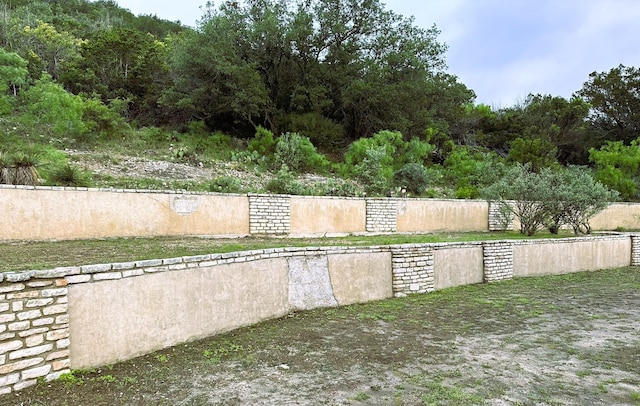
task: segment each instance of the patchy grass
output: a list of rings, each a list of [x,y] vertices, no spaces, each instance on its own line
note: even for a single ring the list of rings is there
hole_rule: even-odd
[[[640,323],[640,273],[636,267],[549,277],[521,278],[498,283],[458,287],[427,294],[297,313],[202,340],[180,345],[124,362],[86,371],[74,371],[55,382],[44,383],[17,393],[0,396],[0,405],[50,406],[71,405],[284,405],[478,405],[482,404],[545,405],[640,405],[640,339],[637,328]]]
[[[473,241],[494,239],[523,239],[527,237],[515,232],[488,232],[484,233],[443,233],[406,235],[400,234],[372,236],[360,236],[305,238],[265,238],[255,237],[233,238],[181,237],[121,238],[57,241],[24,241],[0,242],[0,272],[39,269],[49,269],[62,266],[73,266],[104,263],[125,262],[138,260],[168,258],[215,253],[222,253],[280,247],[313,246],[367,246],[418,243],[428,243],[454,241]],[[551,234],[540,234],[537,238],[551,237]]]

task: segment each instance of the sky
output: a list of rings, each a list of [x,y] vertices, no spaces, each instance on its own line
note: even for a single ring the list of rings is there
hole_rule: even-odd
[[[496,108],[509,107],[522,102],[529,93],[564,97],[568,99],[584,85],[592,72],[606,72],[619,65],[640,67],[640,1],[634,0],[382,0],[388,9],[407,17],[415,16],[415,25],[427,29],[435,24],[441,32],[437,40],[449,45],[445,57],[448,67],[447,72],[458,77],[459,81],[476,93],[476,103],[484,103]],[[196,27],[196,21],[202,16],[206,0],[159,1],[155,0],[117,0],[118,4],[136,14],[154,14],[161,18]],[[219,6],[221,0],[213,2]]]

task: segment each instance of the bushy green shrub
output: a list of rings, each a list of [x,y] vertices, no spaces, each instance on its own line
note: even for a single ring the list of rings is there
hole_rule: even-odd
[[[288,122],[287,127],[288,131],[307,135],[313,144],[323,151],[337,152],[344,146],[345,138],[345,132],[343,126],[317,113],[311,112],[302,114],[291,114],[286,117]]]
[[[233,162],[237,162],[247,164],[252,164],[261,165],[266,163],[266,157],[260,155],[257,151],[253,151],[243,150],[232,154],[231,159]]]
[[[296,178],[295,174],[290,171],[286,165],[282,165],[276,176],[267,183],[266,186],[267,191],[276,194],[303,195],[307,195],[312,194],[310,190],[306,188],[304,184],[300,183]]]
[[[278,137],[276,146],[275,159],[276,166],[286,165],[291,170],[295,172],[311,171],[321,173],[325,171],[329,166],[329,161],[325,156],[319,153],[308,138],[295,133],[286,133]]]
[[[28,121],[32,125],[37,124],[48,127],[51,133],[59,136],[64,135],[69,135],[73,137],[83,137],[88,129],[83,119],[85,107],[84,100],[80,97],[67,92],[58,84],[54,82],[50,76],[45,74],[32,86],[21,93],[21,103],[24,107],[25,113],[22,118]]]
[[[96,98],[85,99],[81,117],[85,127],[85,132],[78,135],[79,141],[83,142],[92,140],[98,137],[108,138],[113,137],[127,135],[131,130],[130,126],[118,112],[108,107],[100,100]],[[91,133],[91,139],[88,138]]]
[[[360,163],[356,165],[355,170],[356,175],[363,184],[367,195],[374,196],[383,196],[387,195],[390,189],[390,183],[393,173],[391,167],[383,165],[388,157],[387,152],[384,146],[370,148],[366,151],[364,159]]]
[[[443,163],[444,175],[444,180],[450,185],[454,186],[454,193],[456,198],[478,198],[482,187],[489,185],[500,179],[506,170],[502,160],[494,152],[476,151],[464,146],[455,146]]]
[[[619,192],[622,199],[626,201],[638,200],[640,187],[640,138],[631,142],[628,146],[619,141],[609,141],[598,150],[592,148],[589,152],[589,160],[595,164],[596,170],[596,179],[604,184]]]
[[[313,195],[326,196],[354,197],[360,195],[359,189],[356,184],[347,180],[338,180],[330,179],[325,182],[316,183],[313,188]]]
[[[553,233],[557,233],[563,225],[570,225],[575,234],[590,232],[589,219],[598,212],[605,208],[609,203],[617,198],[617,193],[611,191],[601,184],[593,179],[587,169],[576,167],[559,170],[544,168],[538,173],[532,171],[528,166],[519,165],[511,168],[504,178],[483,190],[485,197],[498,203],[502,212],[511,213],[519,219],[521,234],[532,235],[545,226]]]
[[[231,160],[233,156],[237,151],[240,145],[239,142],[228,135],[220,133],[194,136],[193,135],[182,140],[187,143],[195,153],[204,157],[222,160]]]
[[[394,172],[403,168],[405,165],[413,163],[424,165],[428,162],[430,155],[434,152],[434,147],[427,142],[415,138],[408,142],[404,140],[401,133],[389,131],[380,131],[370,138],[362,138],[352,143],[345,154],[344,159],[344,165],[341,172],[346,175],[356,175],[360,176],[362,172],[362,164],[366,158],[371,162],[373,157],[371,151],[376,150],[374,160],[379,167],[384,173],[384,177],[389,181]]]
[[[393,178],[395,186],[405,189],[409,193],[416,195],[420,195],[428,188],[429,181],[426,169],[423,165],[416,163],[408,163],[399,170],[395,172]]]
[[[254,137],[249,142],[247,148],[248,152],[257,152],[260,156],[265,157],[271,161],[275,153],[276,147],[276,141],[272,132],[264,128],[259,126]]]
[[[375,149],[378,151],[379,159],[381,165],[392,169],[396,151],[404,145],[401,132],[382,131],[375,134],[370,138],[362,138],[350,144],[344,158],[345,163],[349,166],[355,169],[355,167],[367,158],[370,150]]]
[[[228,193],[236,193],[240,192],[241,188],[241,184],[238,179],[226,176],[222,176],[216,178],[209,183],[208,188],[209,192]]]

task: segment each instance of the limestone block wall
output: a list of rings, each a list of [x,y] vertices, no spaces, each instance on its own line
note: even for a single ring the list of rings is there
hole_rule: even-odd
[[[0,328],[0,394],[6,394],[35,384],[39,378],[48,381],[56,379],[62,374],[70,371],[70,351],[67,282],[64,278],[40,279],[34,272],[17,274],[0,274]]]
[[[433,245],[409,244],[391,247],[393,272],[393,287],[394,295],[399,297],[404,296],[410,293],[426,293],[435,290],[434,277],[434,250]]]
[[[366,199],[366,232],[380,233],[397,232],[397,199]]]
[[[289,234],[290,230],[291,196],[282,195],[249,194],[249,230],[250,234],[261,234],[282,235]]]
[[[495,282],[512,278],[514,274],[513,267],[513,241],[490,241],[483,244],[484,281],[488,283]]]
[[[489,231],[496,231],[513,230],[515,227],[514,222],[514,218],[513,213],[505,212],[503,205],[497,202],[489,202],[489,206],[488,223]]]
[[[0,274],[0,395],[34,385],[39,378],[51,380],[72,369],[89,368],[124,360],[153,351],[287,314],[292,311],[365,302],[414,293],[424,293],[453,286],[485,282],[494,282],[520,276],[581,271],[635,264],[640,255],[640,237],[636,233],[563,239],[392,245],[394,246],[277,248],[240,252],[59,268],[51,270],[15,272]]]
[[[631,237],[631,248],[632,252],[631,265],[634,266],[640,266],[640,235],[638,234],[633,234],[629,237]]]

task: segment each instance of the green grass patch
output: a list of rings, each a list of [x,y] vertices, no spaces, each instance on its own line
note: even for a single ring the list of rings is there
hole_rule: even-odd
[[[353,236],[329,238],[262,238],[254,237],[219,239],[191,237],[121,238],[57,241],[32,241],[4,242],[0,243],[0,272],[36,269],[48,269],[65,266],[74,266],[103,263],[126,262],[149,259],[168,258],[216,253],[223,253],[284,247],[325,246],[372,246],[404,244],[471,241],[522,238],[519,233],[441,233],[437,234],[427,234],[368,236]]]

